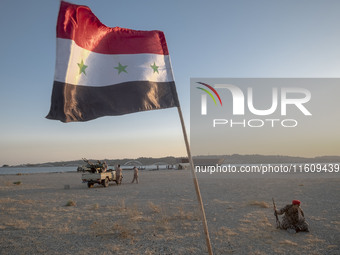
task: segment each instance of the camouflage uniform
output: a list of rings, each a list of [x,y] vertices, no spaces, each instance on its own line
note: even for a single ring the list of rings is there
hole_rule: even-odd
[[[117,184],[121,184],[122,180],[122,168],[121,170],[120,166],[119,164],[116,170],[116,178],[118,182]]]
[[[136,167],[133,168],[134,172],[134,176],[133,179],[131,183],[134,183],[135,179],[137,184],[139,183],[138,178],[138,168]]]
[[[305,220],[303,210],[297,205],[289,204],[291,205],[287,205],[283,208],[277,211],[277,214],[280,215],[284,214],[281,224],[281,229],[292,229],[296,231],[296,232],[303,231],[309,232],[309,228],[308,224]]]
[[[107,163],[105,161],[103,164],[103,172],[106,172],[108,167]]]

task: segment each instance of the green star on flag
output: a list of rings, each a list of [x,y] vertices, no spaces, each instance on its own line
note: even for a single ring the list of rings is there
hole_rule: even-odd
[[[155,74],[155,72],[160,73],[158,71],[159,65],[158,67],[155,63],[155,61],[153,65],[150,65],[154,72]]]
[[[125,65],[121,65],[120,62],[117,67],[113,67],[118,70],[118,74],[121,74],[119,73],[123,72],[127,73],[126,69],[127,67],[127,65],[123,66]]]
[[[85,70],[88,66],[84,64],[83,60],[81,60],[81,63],[77,63],[79,68],[79,74],[84,73],[86,76],[86,74]]]

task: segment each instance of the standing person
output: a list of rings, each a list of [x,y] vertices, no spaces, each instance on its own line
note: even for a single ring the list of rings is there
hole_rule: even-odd
[[[107,163],[105,162],[107,161],[104,161],[103,166],[103,172],[106,172],[108,167]]]
[[[292,204],[287,205],[281,209],[279,210],[275,210],[275,214],[280,215],[284,214],[281,225],[281,229],[287,230],[291,230],[297,232],[302,231],[309,232],[309,226],[305,219],[303,210],[300,207],[300,203],[302,203],[298,200],[294,200],[293,199]]]
[[[122,181],[122,170],[120,166],[120,164],[119,164],[116,170],[116,179],[117,185],[120,185]]]
[[[131,183],[134,183],[135,179],[137,184],[139,183],[138,178],[138,171],[139,171],[137,167],[135,165],[133,169],[134,171],[134,175],[133,179]]]

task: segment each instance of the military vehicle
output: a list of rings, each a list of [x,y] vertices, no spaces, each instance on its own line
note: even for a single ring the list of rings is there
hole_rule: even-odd
[[[114,181],[118,184],[120,180],[116,180],[116,171],[111,169],[107,170],[107,166],[105,162],[103,162],[103,163],[99,161],[95,164],[92,163],[86,159],[82,159],[88,164],[84,165],[86,166],[78,167],[77,171],[82,172],[83,172],[82,177],[82,179],[83,183],[87,183],[87,185],[89,188],[93,187],[95,183],[100,184],[101,184],[105,187],[108,187],[110,181]]]
[[[105,187],[108,187],[110,181],[115,181],[118,185],[118,180],[116,180],[116,171],[110,169],[109,171],[102,173],[90,173],[92,172],[84,173],[82,175],[82,179],[83,183],[87,183],[87,185],[89,188],[93,187],[95,183],[100,184],[101,184]]]

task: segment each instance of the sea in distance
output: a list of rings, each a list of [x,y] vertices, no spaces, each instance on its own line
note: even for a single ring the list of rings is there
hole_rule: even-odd
[[[229,165],[223,164],[220,166],[224,168],[225,172],[221,171],[219,172],[213,167],[203,167],[200,169],[196,169],[196,174],[199,179],[204,178],[292,178],[340,178],[340,163],[335,163],[327,164],[323,163],[319,164],[312,163],[302,164],[233,164]],[[0,175],[17,174],[57,173],[73,172],[77,172],[77,166],[61,166],[57,167],[53,166],[47,166],[31,167],[21,166],[19,167],[0,167]],[[141,170],[168,170],[179,169],[174,165],[162,165],[147,165],[145,166],[136,166]],[[122,170],[132,170],[133,166],[123,165]],[[115,169],[114,166],[109,166],[108,169]],[[270,166],[271,168],[278,171],[269,171]],[[228,169],[235,171],[227,171]],[[279,171],[281,170],[287,170],[285,171]]]
[[[43,166],[35,167],[29,167],[21,166],[19,167],[0,167],[0,175],[15,174],[22,174],[43,173],[59,173],[70,172],[74,172],[78,171],[76,166],[72,166],[54,167],[50,166],[42,167]],[[142,170],[156,170],[158,166],[154,165],[147,165],[149,166],[144,166],[138,167]],[[167,165],[159,165],[157,169],[162,170],[167,169]],[[123,171],[124,170],[132,170],[133,166],[122,166]],[[109,165],[108,169],[114,169],[114,167]]]

